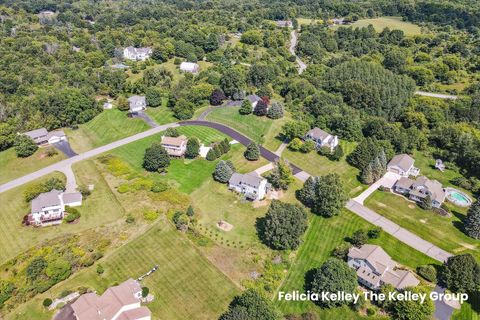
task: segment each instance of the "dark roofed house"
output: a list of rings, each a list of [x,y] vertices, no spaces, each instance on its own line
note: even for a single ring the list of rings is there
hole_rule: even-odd
[[[25,135],[31,138],[36,144],[41,145],[39,144],[44,144],[48,142],[48,133],[47,129],[43,128],[39,128],[34,130],[23,133]]]
[[[353,247],[349,250],[348,257],[348,265],[356,270],[359,283],[373,290],[378,290],[383,284],[390,284],[397,289],[402,289],[408,287],[412,287],[417,286],[420,282],[411,272],[397,268],[397,264],[381,247],[374,245],[366,244],[359,248]]]

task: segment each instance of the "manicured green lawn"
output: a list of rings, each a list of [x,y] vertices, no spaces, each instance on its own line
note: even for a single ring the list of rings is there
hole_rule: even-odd
[[[74,150],[78,153],[83,152],[138,133],[149,129],[149,126],[141,119],[136,119],[128,118],[126,113],[118,110],[119,109],[114,109],[110,110],[105,110],[92,120],[87,123],[80,125],[78,129],[74,130],[70,129],[65,129],[71,145]]]
[[[147,108],[146,113],[148,115],[158,124],[161,125],[169,123],[177,122],[179,120],[175,118],[174,118],[173,114],[171,110],[165,106],[161,106],[156,108]]]
[[[384,28],[388,27],[392,30],[396,29],[401,30],[408,36],[412,36],[421,34],[421,27],[415,24],[403,21],[401,17],[390,17],[386,16],[372,19],[363,19],[359,20],[352,24],[353,27],[366,27],[371,24],[377,32],[381,32]],[[332,28],[337,28],[340,26],[335,26]]]
[[[14,148],[11,148],[4,151],[0,152],[0,184],[4,183],[27,174],[35,171],[59,161],[65,159],[65,157],[62,153],[58,151],[58,154],[51,157],[46,156],[45,152],[46,148],[39,148],[36,153],[29,157],[25,158],[21,158],[17,157]]]
[[[304,279],[306,272],[314,268],[318,267],[331,256],[332,250],[343,242],[345,237],[351,236],[356,230],[361,229],[367,230],[373,227],[369,223],[347,210],[343,210],[341,215],[327,219],[317,216],[312,217],[309,228],[304,238],[304,242],[299,249],[295,260],[292,264],[287,276],[279,290],[287,292],[296,290],[303,291],[305,281]],[[435,263],[435,261],[407,246],[385,233],[382,233],[380,238],[370,242],[379,245],[394,259],[399,263],[409,267],[413,269],[419,265]],[[338,308],[329,310],[320,308],[309,302],[278,301],[276,295],[273,300],[285,314],[300,314],[308,311],[312,311],[319,314],[320,319],[356,319],[361,318],[357,313],[346,307]]]
[[[100,260],[106,272],[101,276],[96,275],[96,265],[79,273],[48,292],[26,303],[9,315],[5,319],[31,319],[42,320],[51,319],[51,313],[44,312],[40,302],[47,297],[55,297],[65,290],[74,290],[81,286],[87,286],[96,290],[101,293],[108,287],[131,278],[137,278],[158,264],[159,269],[144,280],[141,285],[147,286],[155,297],[154,301],[147,306],[152,312],[153,319],[215,319],[226,310],[233,296],[239,293],[239,289],[205,258],[198,251],[183,234],[175,230],[171,224],[163,217],[150,229],[135,239]]]
[[[123,215],[123,210],[111,192],[109,188],[94,165],[92,161],[86,161],[76,164],[73,169],[76,175],[78,184],[94,184],[95,188],[90,197],[83,202],[82,206],[77,208],[81,214],[80,220],[74,224],[63,224],[56,226],[42,228],[26,227],[22,225],[22,220],[24,216],[30,212],[30,204],[25,202],[23,195],[28,185],[24,185],[0,194],[0,202],[2,205],[2,211],[0,217],[0,231],[2,235],[2,241],[0,241],[0,264],[14,257],[25,250],[38,244],[45,240],[54,238],[66,233],[73,233],[94,227],[117,220]],[[41,182],[53,176],[62,177],[62,174],[55,173],[38,180],[32,183]]]
[[[313,151],[307,154],[291,151],[287,148],[282,155],[285,159],[298,166],[311,175],[320,176],[331,173],[335,173],[339,174],[343,181],[346,189],[349,193],[349,196],[352,197],[358,194],[367,187],[358,181],[359,170],[349,165],[346,161],[344,156],[340,161],[332,161],[325,157]],[[351,142],[341,140],[340,143],[342,145],[345,155],[347,155],[354,150],[356,144]]]
[[[214,142],[218,142],[226,138],[231,139],[224,134],[217,130],[212,128],[199,126],[183,126],[177,128],[178,131],[188,137],[195,137],[199,139],[203,143],[207,146]]]
[[[228,107],[216,109],[207,116],[207,120],[224,124],[229,126],[257,142],[262,144],[273,151],[275,151],[282,142],[276,138],[281,131],[281,127],[286,120],[286,118],[275,120],[270,119],[266,117],[259,117],[252,114],[248,115],[241,115],[238,111],[240,107]]]
[[[464,319],[472,320],[476,320],[480,319],[480,295],[476,295],[478,296],[469,296],[469,303],[466,303],[462,304],[461,309],[459,310],[454,311],[451,318],[453,320],[466,320]]]
[[[365,205],[373,210],[426,240],[454,254],[458,254],[467,252],[472,253],[480,262],[480,254],[479,241],[473,239],[465,235],[461,229],[463,225],[461,221],[464,217],[466,209],[461,209],[452,205],[450,207],[455,210],[452,217],[444,217],[437,215],[431,211],[426,211],[401,197],[387,192],[377,191],[365,201]]]

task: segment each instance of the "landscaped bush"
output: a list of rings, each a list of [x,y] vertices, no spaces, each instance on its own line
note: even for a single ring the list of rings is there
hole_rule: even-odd
[[[147,287],[142,287],[142,297],[145,298],[148,296],[149,292],[149,288]]]
[[[81,215],[79,211],[75,208],[67,206],[65,207],[65,211],[67,214],[64,219],[65,222],[70,223],[78,219]]]
[[[18,135],[15,141],[15,150],[18,157],[28,157],[32,155],[37,151],[38,147],[36,143],[29,137],[25,135]]]
[[[425,279],[431,282],[436,282],[437,277],[437,273],[435,268],[433,266],[429,265],[422,265],[424,266],[419,266],[417,269],[417,273]]]
[[[155,181],[152,185],[151,189],[150,190],[155,193],[159,193],[167,190],[168,188],[168,184],[162,181]]]
[[[46,298],[45,300],[44,298],[42,305],[46,308],[50,306],[53,302],[52,299],[48,298]]]
[[[160,215],[158,211],[151,210],[147,210],[149,211],[144,212],[143,216],[146,221],[151,222],[155,221],[159,216]]]

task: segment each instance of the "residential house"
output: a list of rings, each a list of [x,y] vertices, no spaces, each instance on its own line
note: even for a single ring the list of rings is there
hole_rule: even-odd
[[[172,137],[162,136],[161,143],[161,144],[166,150],[169,156],[178,157],[183,157],[186,151],[186,148],[188,140],[184,135],[182,135],[178,137]]]
[[[355,269],[357,274],[358,280],[361,285],[373,290],[378,290],[383,284],[390,284],[397,289],[402,289],[408,287],[416,287],[420,282],[414,275],[413,273],[408,271],[399,269],[396,262],[380,247],[375,245],[365,244],[359,248],[353,247],[350,249],[347,256],[348,258],[347,262],[350,267]]]
[[[189,62],[182,62],[180,65],[180,69],[182,72],[197,73],[199,72],[200,67],[197,63]]]
[[[25,135],[29,137],[38,145],[44,144],[48,143],[48,133],[47,129],[43,128],[39,128],[41,129],[37,129],[23,133]]]
[[[61,141],[65,141],[67,140],[67,136],[65,134],[63,130],[55,130],[57,131],[52,131],[48,133],[47,138],[49,140],[47,140],[49,144],[53,144]]]
[[[395,155],[387,165],[387,170],[394,173],[398,174],[403,177],[413,176],[417,176],[420,170],[414,166],[414,159],[406,154],[398,154],[400,155]]]
[[[291,20],[277,20],[276,23],[277,26],[280,27],[292,28],[293,26],[293,24]]]
[[[137,48],[130,46],[126,48],[125,47],[123,54],[124,58],[129,60],[140,61],[144,61],[148,59],[151,55],[152,53],[152,49],[148,47]]]
[[[81,295],[71,306],[74,316],[76,320],[151,320],[151,311],[146,307],[141,305],[142,290],[139,282],[132,279],[129,279],[119,285],[108,288],[101,296],[92,292]]]
[[[64,218],[65,206],[69,206],[73,207],[82,205],[82,196],[80,192],[64,193],[63,191],[54,189],[48,192],[39,194],[39,195],[31,201],[31,212],[27,217],[27,221],[29,225],[40,226],[45,226],[49,225],[60,224]]]
[[[253,201],[258,200],[265,198],[267,192],[270,187],[266,179],[260,176],[256,172],[252,172],[246,174],[234,173],[229,180],[229,189],[233,190],[244,195],[248,199]]]
[[[406,177],[402,177],[395,183],[394,187],[394,191],[398,193],[402,194],[406,196],[413,201],[420,202],[428,196],[431,198],[433,207],[439,208],[445,200],[446,194],[444,189],[441,183],[436,180],[431,180],[424,176],[420,176],[414,180]]]
[[[128,98],[129,104],[129,109],[130,113],[134,113],[145,110],[147,106],[145,96],[144,96],[135,95]]]
[[[254,94],[255,95],[248,95],[246,98],[250,103],[252,107],[252,111],[254,110],[258,102],[262,100],[260,97]]]
[[[338,146],[339,142],[338,136],[334,136],[321,129],[317,127],[316,127],[307,132],[308,133],[304,136],[304,140],[311,140],[315,142],[317,150],[321,148],[326,147],[330,148],[331,153]]]

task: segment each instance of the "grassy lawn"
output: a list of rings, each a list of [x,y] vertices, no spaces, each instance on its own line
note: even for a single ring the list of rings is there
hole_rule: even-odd
[[[155,108],[147,108],[146,113],[148,115],[158,124],[161,125],[178,121],[178,119],[174,118],[172,111],[169,108],[162,106]]]
[[[312,217],[309,228],[305,236],[304,242],[301,246],[284,282],[278,291],[284,291],[303,290],[304,282],[304,277],[307,271],[313,268],[319,267],[322,263],[330,257],[333,249],[342,243],[344,238],[350,236],[358,229],[368,229],[374,227],[367,222],[349,211],[345,210],[340,214],[342,215],[327,219],[317,216]],[[399,263],[409,267],[413,269],[419,265],[426,264],[435,263],[435,261],[405,245],[394,238],[383,232],[379,238],[370,242],[381,246],[394,259]],[[307,302],[277,301],[277,297],[274,297],[275,302],[285,314],[300,314],[308,311],[312,311],[319,314],[320,319],[357,319],[361,318],[357,313],[346,307],[331,309],[332,310],[318,308],[313,303]]]
[[[77,183],[82,184],[94,184],[95,188],[90,197],[78,209],[81,214],[81,218],[78,223],[72,224],[62,224],[58,226],[41,228],[26,227],[21,224],[24,215],[30,212],[30,204],[24,201],[23,194],[29,184],[24,185],[0,194],[0,203],[2,203],[2,212],[0,216],[0,231],[2,234],[2,240],[0,243],[0,264],[1,264],[29,248],[49,239],[68,233],[74,233],[117,220],[123,215],[123,209],[118,203],[105,182],[91,161],[85,161],[74,166],[74,171],[77,177]],[[63,175],[59,173],[55,173],[32,183],[37,183],[45,180],[53,176],[61,177]]]
[[[401,17],[391,17],[385,16],[387,17],[383,17],[372,19],[362,19],[355,22],[350,26],[357,27],[366,27],[371,24],[377,32],[381,32],[384,28],[388,27],[392,30],[395,29],[402,30],[406,36],[412,36],[421,34],[421,27],[415,24],[403,21]],[[332,27],[333,29],[340,27],[337,25]]]
[[[148,305],[155,319],[213,319],[218,317],[227,307],[233,296],[239,292],[238,288],[221,273],[205,258],[199,253],[185,236],[174,229],[163,217],[149,230],[135,239],[100,260],[105,272],[102,276],[98,276],[95,271],[95,265],[75,275],[55,288],[23,305],[9,315],[6,319],[51,319],[52,314],[44,312],[40,302],[46,297],[56,297],[64,290],[87,286],[96,290],[100,293],[110,286],[123,281],[131,277],[136,278],[149,270],[155,265],[159,265],[159,269],[143,281],[142,285],[149,287],[151,292],[155,297],[154,301]]]
[[[297,21],[300,26],[303,25],[307,25],[319,23],[323,23],[323,20],[319,19],[300,18],[297,18]]]
[[[317,176],[325,175],[331,173],[335,173],[339,174],[343,181],[348,192],[351,197],[352,197],[362,192],[366,187],[359,182],[357,178],[359,174],[359,170],[351,166],[346,162],[345,157],[338,161],[332,161],[323,156],[318,155],[316,152],[311,152],[307,154],[291,151],[287,148],[282,155],[285,159],[298,166],[310,174]],[[345,141],[341,140],[340,142],[346,155],[353,151],[356,145],[355,143]]]
[[[32,156],[25,158],[21,158],[17,157],[14,148],[11,148],[4,151],[0,152],[0,184],[4,183],[27,174],[35,171],[59,161],[64,159],[65,157],[60,151],[56,156],[49,157],[45,155],[45,148],[39,148]]]
[[[66,133],[69,138],[70,143],[72,147],[78,154],[89,150],[149,129],[149,126],[141,119],[134,119],[128,118],[125,112],[122,112],[117,109],[113,109],[104,111],[92,120],[87,123],[80,125],[78,129],[74,130],[70,129],[65,129]]]
[[[458,254],[468,252],[474,255],[480,262],[480,253],[479,242],[467,236],[461,231],[463,218],[466,210],[451,206],[452,210],[455,210],[452,217],[444,217],[436,215],[432,212],[421,209],[417,206],[401,197],[390,193],[377,191],[365,201],[365,205],[410,231],[411,231],[424,239],[454,254]]]
[[[178,131],[188,137],[195,137],[199,139],[203,143],[207,146],[212,143],[220,141],[226,138],[231,139],[224,134],[217,130],[212,128],[199,126],[183,126],[177,128]]]
[[[239,107],[229,107],[225,108],[220,108],[215,110],[207,116],[207,120],[221,123],[230,126],[255,141],[262,144],[273,151],[275,151],[282,142],[275,137],[280,133],[282,125],[286,122],[287,117],[277,120],[273,120],[266,117],[259,117],[252,114],[248,115],[242,115],[238,113]]]

